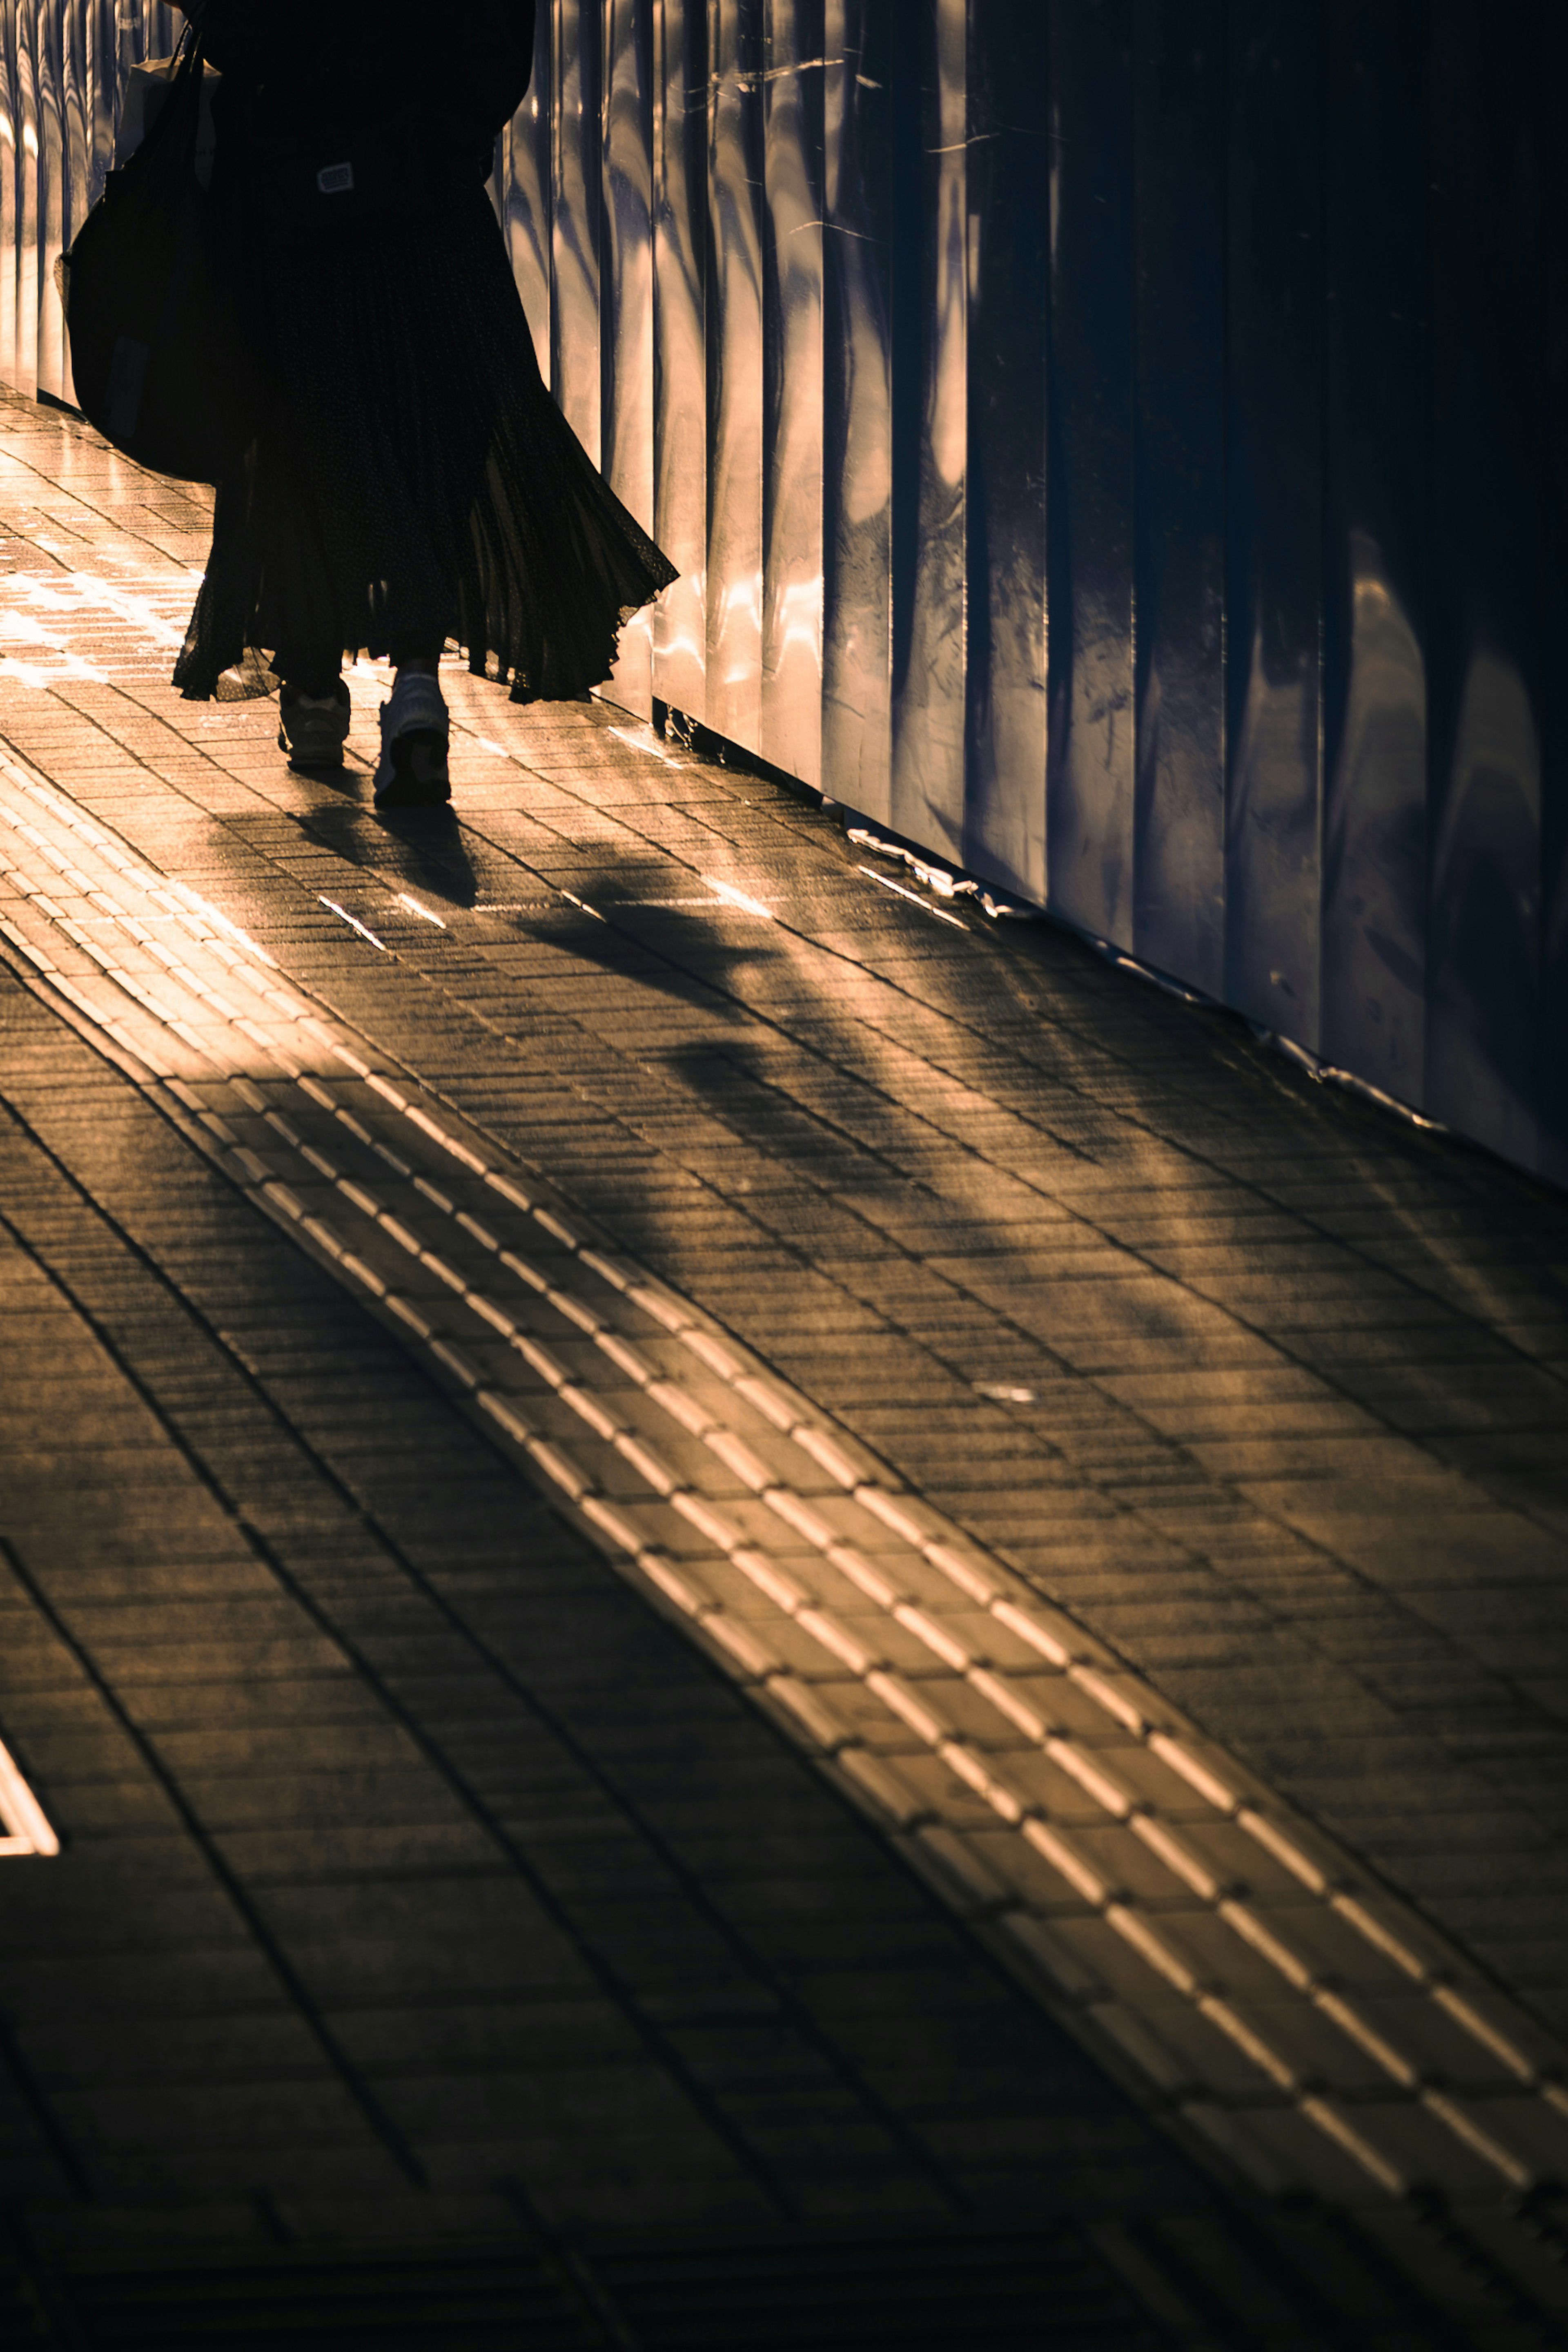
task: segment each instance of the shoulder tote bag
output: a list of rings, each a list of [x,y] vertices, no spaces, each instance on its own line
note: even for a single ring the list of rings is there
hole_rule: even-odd
[[[61,278],[77,401],[89,419],[119,451],[153,472],[215,484],[236,467],[247,439],[246,358],[230,265],[225,268],[205,180],[210,177],[203,131],[204,47],[199,23],[192,23],[176,57],[166,98],[141,144],[109,179],[62,265]]]

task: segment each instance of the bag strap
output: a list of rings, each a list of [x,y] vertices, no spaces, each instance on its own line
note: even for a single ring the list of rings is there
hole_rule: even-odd
[[[156,181],[182,174],[190,165],[198,141],[205,62],[205,42],[201,20],[205,5],[193,5],[169,68],[165,85],[167,93],[140,144],[120,170],[139,181],[147,178]]]
[[[205,37],[204,20],[206,14],[206,0],[193,0],[176,51],[167,110],[171,110],[183,99],[186,103],[199,108],[205,67]]]

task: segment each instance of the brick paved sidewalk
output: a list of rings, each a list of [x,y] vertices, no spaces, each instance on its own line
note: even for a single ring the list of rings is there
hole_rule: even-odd
[[[67,420],[5,404],[0,739],[143,858],[220,904],[289,974],[860,1439],[983,1553],[1060,1608],[1408,1905],[1548,2034],[1568,2034],[1564,1781],[1568,1205],[1475,1154],[1308,1085],[1224,1020],[1171,1002],[1055,932],[936,898],[825,813],[596,709],[525,712],[458,677],[455,824],[380,826],[368,808],[369,681],[342,783],[290,775],[267,705],[193,711],[162,682],[205,541],[200,505],[120,466]],[[201,2176],[222,2191],[226,2259],[370,2231],[374,2204],[450,2199],[449,2235],[495,2244],[501,2205],[529,2228],[749,2228],[1060,2214],[1100,2326],[1130,2297],[1193,2340],[1252,2340],[1288,2248],[1249,2257],[1199,2182],[725,1688],[537,1502],[384,1331],[267,1225],[56,1013],[7,985],[6,1185],[17,1337],[7,1442],[34,1469],[5,1513],[14,1580],[0,1726],[69,1836],[62,1864],[20,1866],[0,1972],[19,2068],[13,2180],[35,2242],[106,2263],[144,2138],[165,2253]],[[1442,2340],[1385,2332],[1364,2247],[1320,2316],[1274,2315],[1268,2341]],[[1509,2293],[1470,2247],[1458,2341],[1515,2341]],[[762,1775],[762,1811],[730,1801]]]

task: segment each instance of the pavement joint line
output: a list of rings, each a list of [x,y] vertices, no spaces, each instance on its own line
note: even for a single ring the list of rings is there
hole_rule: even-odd
[[[1437,1989],[1436,1974],[1349,1895],[1335,1887],[1292,1838],[1214,1774],[1178,1740],[1153,1725],[1119,1683],[1058,1638],[1031,1609],[1021,1609],[960,1553],[928,1532],[907,1505],[867,1479],[832,1435],[798,1415],[790,1400],[747,1368],[730,1346],[700,1325],[685,1304],[591,1245],[591,1238],[482,1159],[400,1087],[374,1070],[339,1034],[296,998],[263,982],[296,1030],[300,1028],[429,1141],[520,1210],[595,1276],[652,1317],[746,1402],[768,1399],[763,1416],[800,1444],[802,1452],[856,1502],[863,1496],[880,1521],[943,1573],[957,1564],[956,1587],[1032,1646],[1126,1731],[1172,1765],[1198,1793],[1226,1800],[1221,1811],[1270,1851],[1307,1886],[1425,1989]],[[746,1673],[763,1685],[797,1681],[751,1629],[720,1604],[705,1599],[643,1540],[633,1521],[594,1490],[594,1483],[570,1458],[485,1383],[483,1374],[419,1308],[382,1282],[332,1226],[310,1214],[297,1194],[245,1146],[225,1154],[246,1181],[246,1185],[421,1338],[431,1352],[599,1530],[633,1559],[642,1573],[734,1656]],[[862,1643],[826,1610],[797,1603],[783,1612],[852,1673],[889,1713],[905,1724],[1001,1821],[1017,1829],[1123,1939],[1185,1998],[1197,2003],[1218,2001],[1132,1902],[1117,1895],[1024,1792],[1020,1792],[963,1736],[955,1734],[936,1707]],[[810,1545],[985,1699],[1006,1685],[918,1610],[898,1601],[895,1587],[866,1562],[805,1499],[771,1482],[765,1465],[737,1434],[722,1429],[705,1414],[699,1434],[711,1452]],[[101,951],[20,867],[7,874],[27,901],[100,965],[118,990],[193,1050],[220,1083],[229,1083],[291,1149],[304,1152],[304,1139],[254,1083],[225,1066],[221,1052],[150,988],[143,974]],[[673,1473],[552,1360],[555,1392],[595,1433],[607,1438],[628,1463],[743,1574],[767,1558],[747,1543],[743,1530]],[[1187,1888],[1247,1938],[1293,1985],[1305,1969],[1266,1930],[1260,1939],[1239,1924],[1252,1916],[1233,1901],[1219,1904],[1207,1890],[1219,1885],[1180,1840],[1161,1824],[1134,1831]],[[227,939],[220,943],[206,918],[218,915],[182,885],[178,898],[148,870],[112,856],[109,860],[124,880],[175,911],[183,926],[231,975],[258,984]],[[1418,2102],[1434,2119],[1517,2189],[1532,2185],[1534,2175],[1448,2095],[1427,2087],[1417,2090]],[[1316,2116],[1333,2112],[1322,2101],[1302,2095],[1293,2070],[1246,2025],[1229,2035],[1238,2047],[1269,2053],[1260,2071],[1279,2084],[1290,2080],[1301,2111],[1354,2154],[1363,2169],[1382,2180],[1394,2168],[1341,2118],[1332,2128]],[[275,1067],[298,1085],[305,1076],[274,1032],[252,1024],[185,959],[171,975],[206,1012],[217,1011],[224,1028],[249,1035]],[[1040,1744],[1049,1759],[1064,1768],[1113,1820],[1148,1822],[1148,1813],[1071,1742],[1049,1732]],[[622,1354],[604,1353],[634,1379],[643,1361],[629,1343],[609,1333],[601,1317],[509,1252],[498,1252],[499,1261],[598,1343],[611,1335]],[[496,1328],[505,1313],[474,1289],[464,1275],[382,1205],[373,1202],[374,1223]],[[1312,1983],[1305,1988],[1316,2007],[1407,2089],[1420,2084],[1419,2073],[1335,1993]],[[1524,2083],[1545,2093],[1549,2105],[1568,2112],[1530,2058],[1458,1996],[1442,2004],[1458,2024]],[[899,1787],[897,1773],[847,1735],[832,1753],[867,1788],[879,1780],[883,1791]],[[62,976],[47,951],[8,920],[4,934],[21,955],[57,988]],[[190,1110],[194,1089],[147,1053],[140,1040],[126,1049]],[[0,817],[57,872],[64,863],[34,825],[16,818],[0,801]],[[15,763],[0,756],[0,772],[63,823],[57,794],[41,793]],[[382,1152],[402,1178],[411,1179],[439,1213],[455,1217],[455,1203],[393,1154]],[[324,1174],[362,1214],[372,1196],[348,1191],[349,1180],[312,1147],[307,1164]],[[68,993],[93,1026],[108,1030],[123,1047],[126,1033],[74,987]],[[171,960],[135,935],[145,928],[116,903],[116,920],[134,945],[167,970]],[[318,1079],[301,1092],[337,1118],[345,1113]],[[513,1327],[509,1343],[537,1366],[549,1355]],[[771,1597],[783,1610],[782,1595],[796,1590],[770,1562]],[[637,1383],[659,1405],[675,1384],[644,1380]],[[463,1228],[487,1249],[497,1239],[469,1218]],[[97,850],[107,838],[98,827],[71,827]],[[372,1131],[349,1118],[350,1129],[382,1151]],[[227,934],[258,953],[238,927],[221,919]],[[901,1798],[897,1816],[906,1823],[922,1816]],[[1018,1709],[998,1710],[1017,1727],[1022,1727]],[[817,1703],[814,1712],[831,1723],[831,1710]],[[77,880],[90,887],[91,877],[77,869]],[[758,1590],[768,1593],[768,1584],[752,1576]]]
[[[870,1667],[870,1656],[838,1627],[825,1612],[797,1612],[797,1620],[852,1666],[874,1694],[934,1745],[936,1751],[990,1804],[1009,1822],[1019,1822],[1025,1808],[999,1777],[988,1771],[972,1752],[946,1735],[933,1714],[894,1680]],[[1108,1922],[1148,1960],[1159,1952],[1159,1967],[1176,1985],[1188,1985],[1189,1974],[1166,1953],[1166,1948],[1125,1905],[1104,1908]],[[706,1611],[707,1628],[752,1674],[771,1664],[767,1653],[748,1631],[724,1618],[724,1612]],[[320,1222],[308,1217],[290,1191],[274,1181],[265,1187],[269,1198],[307,1232],[340,1264],[350,1255],[339,1236]],[[436,1337],[434,1328],[404,1301],[392,1301],[392,1308],[422,1333],[439,1360],[470,1390],[479,1389],[479,1374],[451,1346]],[[536,1444],[530,1448],[538,1457],[543,1453],[543,1468],[568,1486],[577,1501],[588,1497],[588,1490],[574,1468],[556,1449],[542,1449]],[[695,1515],[691,1507],[695,1502],[695,1517],[707,1533],[727,1541],[733,1551],[737,1535],[692,1496],[682,1496],[682,1507],[686,1507],[686,1515]],[[380,1220],[397,1230],[397,1237],[416,1252],[422,1263],[433,1263],[433,1255],[419,1246],[415,1236],[384,1216]],[[1076,1773],[1103,1801],[1107,1792],[1106,1780],[1091,1769]],[[1484,2134],[1467,2127],[1466,2141],[1483,2153],[1498,2145]],[[815,1537],[829,1533],[814,1515],[806,1515],[806,1527],[799,1530]],[[455,1289],[464,1289],[456,1271],[435,1261],[442,1276]],[[592,1400],[586,1400],[570,1387],[566,1398],[580,1409],[587,1401],[592,1426]],[[1065,1754],[1077,1764],[1077,1755],[1054,1739],[1051,1746],[1059,1762]],[[1505,2151],[1499,2154],[1509,2179],[1519,2173],[1519,2167]],[[1115,1792],[1111,1808],[1119,1819],[1127,1811],[1122,1792]],[[1050,1847],[1058,1861],[1070,1850],[1061,1839],[1053,1839]],[[1396,2064],[1396,2076],[1404,2083],[1413,2078],[1413,2071],[1400,2060]],[[1441,2122],[1450,2122],[1450,2105],[1432,2109]],[[614,1427],[606,1416],[599,1420],[602,1433]],[[789,1508],[796,1498],[785,1498],[785,1516],[798,1517]],[[1079,1874],[1079,1884],[1085,1887],[1092,1884]],[[650,1467],[645,1455],[639,1467]],[[1363,2042],[1366,2034],[1358,2034]],[[603,1524],[601,1515],[594,1515]]]

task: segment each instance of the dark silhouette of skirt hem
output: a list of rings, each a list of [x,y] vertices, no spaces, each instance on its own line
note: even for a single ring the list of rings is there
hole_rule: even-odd
[[[677,575],[602,479],[544,387],[495,214],[482,188],[457,183],[440,191],[427,214],[393,230],[374,225],[266,252],[256,328],[267,418],[240,471],[218,487],[212,556],[172,681],[189,698],[226,700],[267,691],[278,672],[456,644],[476,670],[505,681],[517,700],[579,698],[612,673],[620,628]]]

